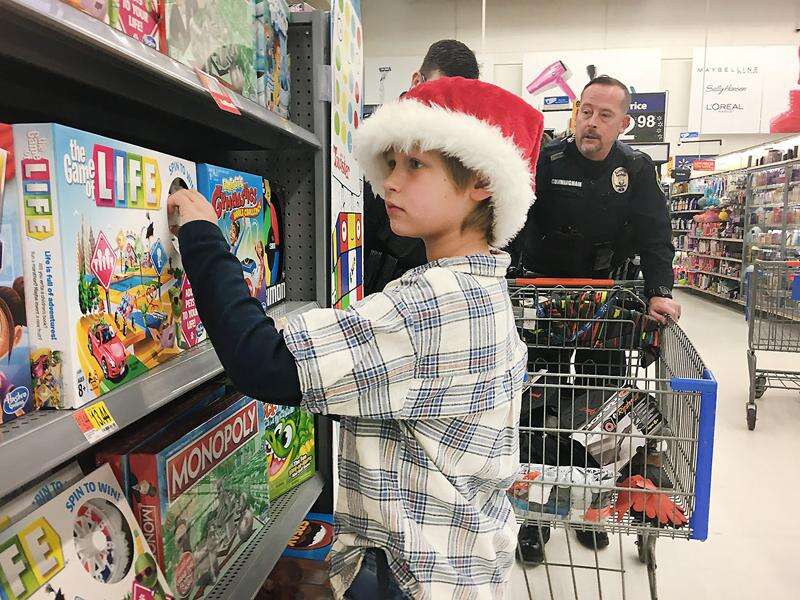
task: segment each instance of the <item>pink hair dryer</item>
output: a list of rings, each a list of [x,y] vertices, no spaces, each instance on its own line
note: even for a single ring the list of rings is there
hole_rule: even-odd
[[[547,67],[526,87],[527,91],[532,95],[537,93],[544,89],[557,85],[572,103],[577,97],[565,80],[569,75],[569,71],[562,61],[558,60]]]

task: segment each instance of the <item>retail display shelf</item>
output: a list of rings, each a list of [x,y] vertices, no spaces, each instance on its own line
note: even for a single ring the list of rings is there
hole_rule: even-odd
[[[687,229],[675,229],[674,231],[673,229],[673,233],[682,234],[686,234],[693,230]]]
[[[705,212],[704,208],[699,210],[695,209],[691,209],[689,210],[671,210],[672,215],[673,214],[699,214]]]
[[[697,236],[692,239],[705,240],[710,240],[727,242],[738,243],[743,243],[744,240],[741,238],[725,238],[715,237],[701,236]]]
[[[685,192],[681,193],[673,194],[670,195],[670,199],[674,198],[692,196],[703,196],[705,192]]]
[[[688,251],[689,253],[694,255],[700,258],[707,258],[719,260],[723,260],[741,263],[743,261],[738,258],[719,256],[715,255],[703,254],[698,253],[695,251]]]
[[[268,524],[252,538],[250,542],[239,554],[234,562],[206,596],[206,600],[241,600],[254,598],[261,588],[266,578],[282,554],[300,522],[310,510],[322,491],[324,483],[323,477],[319,474],[275,500],[270,507],[270,518]]]
[[[755,193],[763,191],[768,191],[778,189],[785,187],[785,182],[780,183],[770,184],[761,186],[757,186],[753,187],[753,192]]]
[[[3,458],[3,475],[0,479],[0,499],[27,482],[71,459],[92,445],[77,426],[74,410],[39,410],[0,426],[0,454]],[[105,404],[120,429],[126,427],[224,371],[210,342],[204,342],[100,398]],[[295,301],[281,303],[267,312],[275,319],[281,320],[317,307],[316,302]]]
[[[742,280],[738,277],[734,277],[730,275],[722,274],[717,272],[702,270],[698,270],[688,269],[692,272],[700,273],[712,276],[719,277],[738,282]]]
[[[755,204],[751,206],[751,209],[768,208],[782,208],[785,206],[783,202],[774,202],[776,203]],[[794,206],[791,202],[788,206]]]
[[[744,307],[745,303],[743,300],[736,298],[731,298],[717,293],[707,289],[700,288],[696,286],[690,285],[683,286],[683,288],[694,290],[705,294],[719,298],[726,301],[735,303]]]
[[[303,146],[314,149],[321,148],[321,142],[315,134],[258,104],[230,91],[242,115],[237,115],[220,110],[191,67],[178,62],[59,0],[0,0],[0,55],[29,66],[19,69],[21,80],[25,73],[41,70],[77,83],[85,90],[97,89],[101,93],[139,103],[151,108],[151,118],[155,123],[159,113],[176,122],[193,123],[198,130],[246,145],[261,148]],[[105,124],[113,131],[124,123]],[[42,109],[49,105],[43,100]]]

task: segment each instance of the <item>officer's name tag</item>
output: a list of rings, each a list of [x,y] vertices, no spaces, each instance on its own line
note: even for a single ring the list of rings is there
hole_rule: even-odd
[[[561,179],[552,179],[551,182],[552,185],[558,185],[579,188],[583,187],[581,181],[577,181]]]

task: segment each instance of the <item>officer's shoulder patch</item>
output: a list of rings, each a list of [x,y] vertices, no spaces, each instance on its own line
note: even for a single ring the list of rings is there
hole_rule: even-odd
[[[563,158],[565,154],[564,151],[559,151],[550,155],[550,162],[554,162]]]

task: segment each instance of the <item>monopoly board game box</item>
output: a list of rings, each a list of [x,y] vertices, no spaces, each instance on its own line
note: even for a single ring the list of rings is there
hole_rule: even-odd
[[[95,464],[99,467],[108,462],[126,497],[130,497],[130,483],[129,454],[142,444],[169,426],[174,426],[175,422],[193,416],[196,412],[206,408],[224,395],[224,387],[218,384],[208,383],[169,403],[157,412],[103,441],[95,453]]]
[[[91,599],[116,600],[172,600],[172,595],[109,467],[105,466],[65,488],[59,495],[0,533],[0,598],[16,600]]]
[[[194,421],[198,426],[172,427],[136,450],[129,458],[132,482],[134,512],[176,596],[183,598],[200,598],[230,564],[238,549],[267,522],[269,509],[268,481],[262,443],[264,422],[262,402],[238,395],[223,400],[225,407],[212,406]]]
[[[166,201],[170,192],[183,187],[196,188],[196,172],[194,163],[129,144],[54,124],[14,125],[15,157],[23,241],[27,313],[35,394],[46,399],[48,407],[74,408],[118,387],[199,342],[204,336],[191,289],[169,230]]]
[[[229,244],[231,252],[240,262],[245,280],[251,295],[259,300],[265,309],[285,298],[285,285],[280,267],[280,227],[278,221],[276,205],[273,201],[269,183],[260,176],[206,164],[199,164],[197,168],[198,180],[198,189],[212,204],[218,219],[218,224]]]
[[[313,416],[305,410],[295,407],[265,404],[264,408],[266,420],[264,440],[264,449],[267,455],[270,499],[275,499],[312,477],[316,471],[314,442],[315,436]]]
[[[254,4],[253,0],[161,0],[164,18],[162,29],[161,49],[172,58],[192,67],[198,68],[220,80],[227,87],[255,101],[259,98],[255,89],[256,72],[256,44]]]
[[[2,221],[0,228],[0,423],[11,421],[37,408],[32,387],[29,359],[30,353],[22,262],[22,244],[18,214],[19,210],[16,198],[16,174],[10,154],[13,144],[13,135],[9,125],[0,125],[0,201],[0,217]]]

